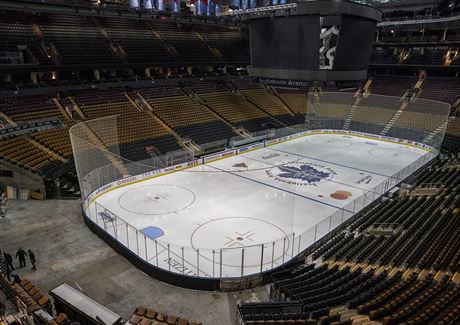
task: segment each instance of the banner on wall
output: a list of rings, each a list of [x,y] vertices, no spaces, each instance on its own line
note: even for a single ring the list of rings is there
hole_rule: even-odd
[[[263,84],[277,86],[288,87],[299,88],[304,87],[308,87],[310,82],[306,81],[293,80],[283,79],[278,79],[262,78],[258,81]]]
[[[233,10],[240,9],[241,5],[240,4],[240,0],[232,0],[231,3],[231,7]]]
[[[213,1],[212,0],[208,0],[207,11],[207,15],[210,16],[214,15],[215,13],[215,6]]]
[[[220,15],[221,13],[221,8],[220,4],[216,4],[215,7],[215,13],[216,15]]]
[[[165,9],[165,5],[164,0],[156,0],[156,6],[155,6],[158,11],[164,11]]]
[[[197,0],[195,4],[195,15],[205,15],[207,12],[207,0]]]
[[[171,12],[175,14],[178,13],[180,13],[180,0],[171,0]]]
[[[130,8],[138,10],[136,9],[139,9],[139,0],[130,0]]]
[[[152,0],[144,0],[144,9],[147,10],[151,10],[153,9],[153,5]]]

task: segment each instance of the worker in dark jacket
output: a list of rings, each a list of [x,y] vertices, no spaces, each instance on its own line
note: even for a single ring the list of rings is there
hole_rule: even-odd
[[[12,261],[13,263],[13,259],[11,255],[5,252],[4,253],[4,258],[7,266],[10,270],[11,271],[15,270]]]
[[[34,253],[29,249],[28,252],[29,258],[32,265],[32,269],[31,270],[35,271],[36,269],[36,264],[35,266],[36,260]]]
[[[16,258],[18,258],[19,259],[20,267],[21,268],[25,266],[26,266],[26,261],[27,253],[21,248],[20,247],[16,254]]]
[[[5,274],[8,281],[11,282],[11,271],[9,267],[7,265],[6,269],[6,273]]]
[[[12,284],[20,284],[21,280],[20,276],[17,274],[11,274],[12,278],[13,276],[13,280]]]

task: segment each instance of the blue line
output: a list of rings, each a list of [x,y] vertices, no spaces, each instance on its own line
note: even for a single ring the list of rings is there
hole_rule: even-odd
[[[332,180],[333,179],[326,179],[327,182],[330,182],[342,185],[353,188],[358,189],[365,192],[366,190],[365,188],[361,188],[356,186],[344,183]],[[249,157],[245,156],[245,158],[269,165],[276,167],[278,166],[278,165],[267,162],[261,161],[254,158]],[[293,161],[294,162],[298,160]]]
[[[275,151],[281,152],[293,155],[297,155],[297,156],[313,160],[320,161],[326,163],[343,167],[355,170],[361,171],[372,174],[382,176],[389,178],[391,178],[393,177],[388,175],[377,173],[378,172],[369,171],[353,167],[348,166],[341,164],[319,159],[306,156],[296,153],[294,153],[277,149],[275,149],[267,147],[267,149],[269,149]]]
[[[283,192],[286,192],[291,194],[297,196],[316,202],[322,204],[341,210],[344,210],[348,212],[353,213],[353,211],[350,211],[343,208],[324,202],[315,199],[284,189],[253,179],[228,171],[219,168],[214,166],[208,165],[207,166],[209,167],[223,172],[228,173],[235,176],[240,177],[247,180],[261,184],[269,187],[274,188]]]

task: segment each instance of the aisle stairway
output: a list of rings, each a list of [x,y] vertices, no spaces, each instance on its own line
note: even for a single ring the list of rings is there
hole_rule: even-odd
[[[362,98],[359,96],[357,96],[355,100],[355,101],[351,107],[349,112],[345,120],[344,124],[343,129],[348,130],[350,126],[357,109],[358,106]]]
[[[456,118],[452,116],[440,125],[432,132],[424,138],[423,143],[430,143],[433,138],[437,135],[441,134],[444,135],[445,130],[450,121],[451,121]]]
[[[147,100],[143,96],[140,92],[136,92],[137,99],[131,99],[131,103],[135,105],[136,108],[147,112],[161,125],[172,135],[176,138],[177,142],[182,147],[194,155],[198,154],[201,150],[200,146],[196,143],[191,140],[192,139],[185,138],[181,136],[169,125],[155,113],[154,109]]]
[[[405,108],[406,108],[409,103],[409,101],[408,100],[404,100],[404,102],[400,105],[399,109],[395,112],[391,118],[385,126],[383,130],[381,131],[380,135],[386,135],[390,129],[391,129],[402,113],[404,109]]]
[[[238,90],[235,94],[235,95],[240,97],[244,99],[260,110],[272,119],[277,124],[284,127],[288,125],[282,121],[275,116],[274,116],[262,107],[258,105],[245,94]]]

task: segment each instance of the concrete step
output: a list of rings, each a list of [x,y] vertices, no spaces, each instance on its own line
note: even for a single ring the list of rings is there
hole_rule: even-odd
[[[330,313],[329,311],[329,316],[333,316],[337,314],[341,314],[349,310],[347,308],[345,305],[341,305],[336,307],[331,308]]]
[[[457,272],[453,275],[452,280],[453,282],[459,284],[460,284],[460,272]]]
[[[349,318],[352,320],[352,324],[354,325],[358,325],[363,324],[370,321],[369,317],[366,315],[358,315]]]

